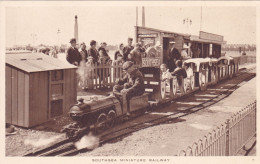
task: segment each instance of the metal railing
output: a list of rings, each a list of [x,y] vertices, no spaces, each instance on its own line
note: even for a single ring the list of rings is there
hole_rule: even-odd
[[[222,124],[209,133],[197,142],[193,143],[193,146],[188,146],[186,150],[180,151],[179,156],[234,156],[244,147],[246,143],[256,135],[256,101],[255,101],[235,114],[223,124]]]
[[[256,56],[240,56],[239,60],[239,64],[241,65],[247,63],[256,63]]]

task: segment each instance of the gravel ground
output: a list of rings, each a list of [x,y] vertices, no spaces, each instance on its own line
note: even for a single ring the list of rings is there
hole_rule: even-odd
[[[6,156],[23,156],[23,155],[31,152],[36,150],[40,148],[43,148],[49,145],[50,145],[56,141],[65,137],[65,136],[59,133],[42,131],[36,130],[31,130],[19,128],[16,127],[15,130],[16,134],[8,136],[7,135],[5,140],[6,146]]]

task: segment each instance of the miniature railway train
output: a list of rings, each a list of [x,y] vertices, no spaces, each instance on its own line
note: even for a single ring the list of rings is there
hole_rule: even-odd
[[[128,102],[126,100],[125,95],[122,95],[122,99],[118,99],[112,95],[101,99],[93,99],[86,102],[82,99],[78,100],[78,103],[70,107],[69,116],[75,122],[64,127],[62,131],[66,133],[68,137],[80,136],[88,132],[89,130],[93,129],[98,133],[114,125],[117,119],[126,116],[127,110],[127,102],[129,104],[131,112],[136,112],[153,106],[151,105],[169,102],[177,98],[191,93],[198,90],[206,90],[208,86],[217,84],[219,82],[225,79],[232,78],[238,71],[238,61],[236,58],[221,56],[221,43],[223,43],[223,39],[217,35],[217,39],[201,39],[187,38],[187,35],[172,33],[172,36],[164,31],[141,27],[137,27],[137,40],[146,41],[154,41],[157,39],[162,42],[163,48],[162,46],[163,51],[159,51],[154,48],[147,49],[147,57],[142,58],[142,64],[139,69],[144,75],[145,93],[140,96],[134,97]],[[193,71],[193,75],[187,78],[182,78],[181,83],[177,82],[177,79],[174,75],[170,80],[170,85],[166,85],[166,82],[161,80],[160,65],[165,62],[164,56],[166,55],[167,42],[174,40],[177,44],[181,39],[181,45],[186,44],[190,46],[194,44],[202,48],[204,55],[200,56],[197,58],[191,58],[183,61],[183,63],[189,66]],[[214,51],[214,47],[218,49],[218,54],[209,58],[209,55],[205,55],[205,52],[210,51]],[[149,55],[149,53],[155,53],[158,55]],[[207,37],[215,36],[215,33]],[[146,37],[159,37],[157,38],[148,38]],[[222,40],[217,41],[218,37]],[[152,32],[154,34],[148,34]]]

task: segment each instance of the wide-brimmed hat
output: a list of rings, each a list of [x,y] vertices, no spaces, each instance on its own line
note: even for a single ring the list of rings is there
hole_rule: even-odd
[[[75,42],[77,41],[75,40],[77,39],[73,38],[71,40],[70,38],[70,43]]]

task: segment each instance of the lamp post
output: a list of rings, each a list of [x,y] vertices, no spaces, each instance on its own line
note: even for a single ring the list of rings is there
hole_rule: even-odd
[[[192,20],[189,18],[184,18],[183,21],[184,26],[186,23],[186,32],[188,35],[189,31],[189,28],[192,24]]]
[[[58,28],[57,32],[58,40],[58,46],[61,46],[60,39],[60,34],[61,32],[59,28]]]
[[[32,40],[32,46],[35,46],[35,41],[37,38],[36,39],[37,35],[38,34],[33,33],[31,34]]]

